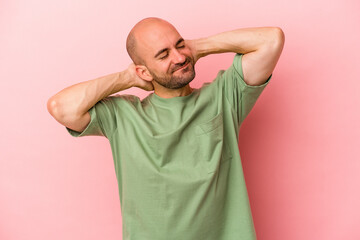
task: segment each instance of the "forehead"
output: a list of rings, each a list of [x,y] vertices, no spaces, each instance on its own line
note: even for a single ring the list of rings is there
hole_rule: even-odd
[[[138,29],[137,34],[137,40],[141,49],[141,55],[153,55],[161,49],[168,48],[174,45],[181,37],[177,30],[172,26],[167,24],[160,24],[157,23]]]

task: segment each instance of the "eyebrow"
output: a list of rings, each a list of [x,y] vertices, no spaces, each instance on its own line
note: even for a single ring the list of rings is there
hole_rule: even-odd
[[[161,54],[164,52],[170,50],[167,48],[163,48],[165,49],[162,49],[156,53],[157,54],[153,57],[156,58]],[[176,46],[185,40],[182,38],[181,38],[176,42],[175,46]]]

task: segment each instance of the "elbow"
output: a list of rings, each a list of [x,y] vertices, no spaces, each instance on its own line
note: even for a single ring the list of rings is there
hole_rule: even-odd
[[[269,30],[269,34],[266,42],[264,45],[264,47],[270,51],[272,51],[281,52],[284,46],[285,40],[285,35],[283,31],[280,27],[271,27],[271,30]]]
[[[49,98],[47,102],[47,109],[50,114],[56,119],[58,119],[60,114],[59,115],[60,109],[59,102],[56,100],[54,96],[50,98]]]
[[[69,108],[69,106],[62,101],[62,100],[55,96],[53,96],[47,100],[47,109],[50,114],[57,121],[61,124],[65,126],[69,126],[73,123],[78,121],[80,115],[75,113],[74,113],[73,109]]]
[[[285,35],[283,31],[280,27],[274,27],[274,45],[277,47],[282,49],[284,45],[285,41]]]
[[[65,123],[68,117],[67,116],[65,110],[62,105],[60,100],[53,96],[47,102],[47,109],[50,114],[56,120],[60,123],[63,124]]]

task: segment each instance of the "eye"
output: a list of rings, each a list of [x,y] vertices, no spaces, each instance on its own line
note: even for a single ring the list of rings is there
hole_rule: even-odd
[[[182,46],[178,46],[178,48],[184,48],[186,46],[184,45],[180,45]]]
[[[169,55],[167,54],[162,57],[160,57],[160,59],[164,59]]]

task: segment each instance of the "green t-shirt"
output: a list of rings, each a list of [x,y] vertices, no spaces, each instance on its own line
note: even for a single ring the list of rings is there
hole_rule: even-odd
[[[142,100],[136,96],[127,94],[110,96],[98,102],[89,110],[91,121],[85,130],[81,133],[66,128],[73,137],[92,135],[105,136],[110,142],[119,189],[123,226],[123,240],[254,240],[256,236],[238,146],[239,127],[254,105],[257,99],[271,78],[272,73],[264,84],[257,86],[251,86],[244,83],[241,62],[242,54],[236,54],[232,66],[225,70],[221,70],[213,82],[207,82],[187,96],[168,98],[161,98],[153,92]]]

